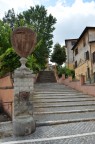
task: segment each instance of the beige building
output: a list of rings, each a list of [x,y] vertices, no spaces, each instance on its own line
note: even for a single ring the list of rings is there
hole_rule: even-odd
[[[80,75],[84,75],[85,76],[85,80],[89,82],[95,82],[95,27],[86,27],[80,36],[76,43],[73,47],[72,49],[73,51],[74,57],[75,73],[76,79],[79,79],[80,77]]]
[[[72,48],[75,44],[77,40],[78,39],[66,39],[65,42],[65,46],[67,58],[66,63],[66,67],[70,69],[74,69],[73,61],[74,57],[73,59],[73,53]]]

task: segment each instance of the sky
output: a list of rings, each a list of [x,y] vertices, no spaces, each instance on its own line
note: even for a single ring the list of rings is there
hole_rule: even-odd
[[[50,14],[50,13],[57,19],[57,23],[55,24],[55,28],[56,28],[53,34],[54,34],[54,36],[53,41],[55,45],[55,43],[59,43],[63,46],[65,43],[65,39],[73,39],[79,38],[80,35],[87,25],[88,26],[95,26],[95,0],[0,0],[0,19],[5,15],[5,11],[6,12],[10,9],[14,8],[15,12],[17,13],[21,12],[30,8],[30,6],[34,6],[38,4],[40,5],[44,5],[47,10],[48,14]]]

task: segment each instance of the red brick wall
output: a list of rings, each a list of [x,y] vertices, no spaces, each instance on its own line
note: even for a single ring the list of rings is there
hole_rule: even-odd
[[[11,116],[12,116],[12,111],[13,107],[11,105],[13,101],[13,87],[12,89],[13,85],[10,75],[7,76],[2,78],[0,78],[0,100],[2,103],[5,111]]]

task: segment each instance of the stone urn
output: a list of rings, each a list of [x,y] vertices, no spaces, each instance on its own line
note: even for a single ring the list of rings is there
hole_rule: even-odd
[[[33,52],[36,41],[36,33],[30,29],[26,27],[20,27],[16,29],[15,29],[12,34],[12,38],[11,39],[12,45],[16,52],[20,57],[24,57],[25,58]]]

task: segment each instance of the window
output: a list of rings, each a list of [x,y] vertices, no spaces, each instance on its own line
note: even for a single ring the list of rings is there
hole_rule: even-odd
[[[73,51],[73,62],[74,60],[74,49]]]
[[[87,51],[86,54],[86,60],[89,60],[89,51]]]
[[[78,48],[76,48],[75,51],[75,55],[79,54],[78,53]]]
[[[95,52],[93,52],[92,55],[93,63],[95,63]]]
[[[85,60],[89,60],[89,51],[88,51],[84,53],[84,58]]]
[[[76,41],[73,41],[71,43],[73,47],[75,45]]]
[[[75,61],[75,68],[77,68],[77,61]]]
[[[83,39],[83,47],[85,47],[86,43],[86,41],[84,37]]]

